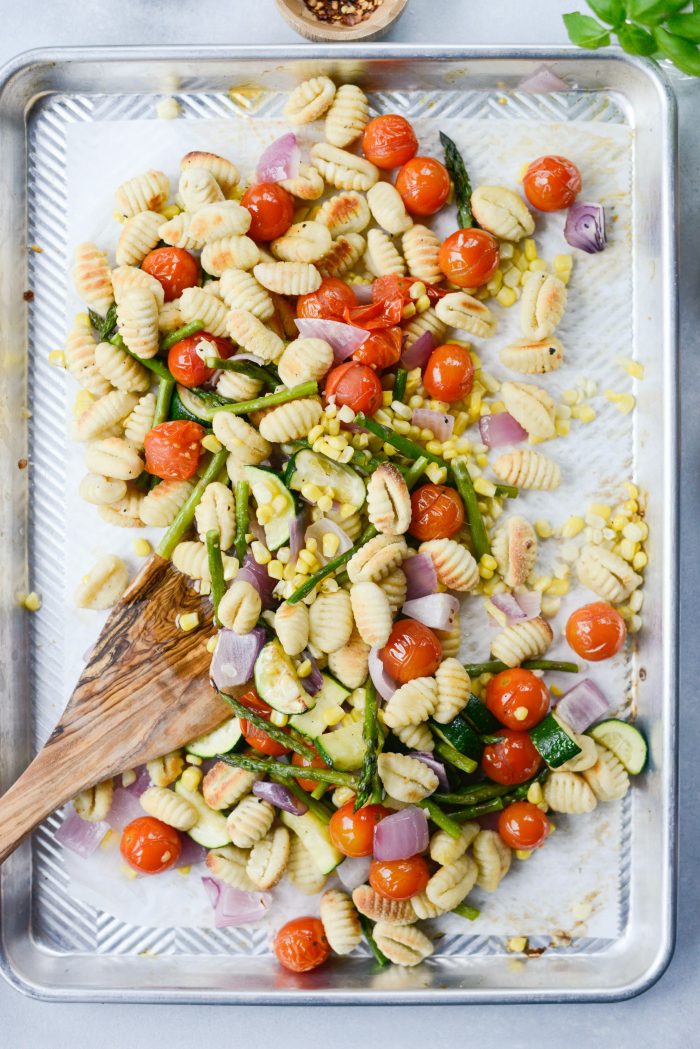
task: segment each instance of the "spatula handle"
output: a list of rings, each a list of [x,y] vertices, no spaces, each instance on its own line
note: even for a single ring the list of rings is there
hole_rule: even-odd
[[[57,767],[55,754],[48,750],[41,751],[12,787],[0,799],[0,865],[35,828],[52,812],[83,789],[83,778],[77,761],[72,769]]]

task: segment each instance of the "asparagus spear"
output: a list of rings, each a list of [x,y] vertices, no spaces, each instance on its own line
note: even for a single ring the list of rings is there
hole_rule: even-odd
[[[358,786],[358,790],[354,807],[355,811],[369,802],[378,803],[381,799],[381,788],[378,777],[377,766],[377,761],[380,748],[380,736],[378,718],[378,707],[376,690],[370,679],[365,686],[365,700],[363,730],[363,738],[366,749]]]
[[[261,382],[268,388],[273,389],[280,383],[276,370],[268,366],[262,366],[250,361],[238,361],[234,359],[225,359],[215,356],[210,356],[205,359],[207,367],[217,370],[230,371],[245,375]]]
[[[452,909],[452,913],[453,913],[472,921],[476,920],[480,915],[480,910],[471,906],[464,902]]]
[[[154,427],[168,419],[172,397],[175,385],[173,378],[161,378],[159,383],[153,422]]]
[[[375,959],[380,966],[385,967],[390,964],[389,959],[385,956],[376,943],[373,934],[374,924],[365,916],[360,914],[359,918],[361,926],[369,947]]]
[[[405,394],[408,374],[406,370],[402,368],[398,368],[396,374],[392,395],[394,400],[403,401]]]
[[[444,133],[440,131],[440,139],[444,149],[446,166],[454,186],[455,200],[457,204],[457,213],[459,228],[464,229],[472,228],[475,224],[471,208],[471,198],[472,190],[469,176],[462,157],[455,143]]]
[[[145,359],[132,352],[124,341],[121,335],[117,332],[108,340],[114,345],[126,352],[146,368],[162,379],[173,381],[173,376],[165,365],[159,358]]]
[[[426,468],[429,464],[429,459],[425,456],[421,456],[414,462],[404,475],[404,479],[410,491],[421,478]]]
[[[372,526],[368,526],[354,545],[349,550],[333,559],[315,573],[286,599],[288,604],[296,604],[305,597],[325,578],[347,563],[357,550],[377,534],[377,530]]]
[[[247,549],[247,543],[246,536],[248,531],[250,486],[249,482],[245,480],[236,481],[235,494],[235,515],[236,527],[234,545],[239,562],[243,562]]]
[[[246,401],[236,402],[215,407],[213,412],[226,412],[236,415],[241,415],[264,410],[298,399],[312,396],[318,392],[318,383],[314,381],[308,381],[295,387]]]
[[[215,622],[220,625],[218,618],[218,610],[219,604],[226,590],[224,576],[223,561],[220,546],[220,537],[216,528],[206,532],[206,544],[208,557],[209,571],[211,579],[211,593]]]
[[[214,481],[224,466],[229,453],[227,449],[223,449],[214,455],[189,497],[164,535],[157,549],[157,553],[163,558],[168,559],[172,556],[173,551],[191,525],[194,518],[195,511],[208,484]]]
[[[356,414],[355,423],[364,428],[394,448],[407,458],[413,461],[423,458],[449,469],[448,463],[440,457],[429,452],[424,448],[409,439],[378,423],[373,419],[367,417],[361,412]]]
[[[436,753],[445,761],[449,764],[468,774],[473,773],[477,767],[477,762],[463,754],[447,743],[441,741],[436,743],[435,748]]]
[[[225,755],[217,755],[217,759],[225,762],[233,767],[243,768],[251,771],[278,776],[285,781],[301,775],[304,779],[314,780],[334,785],[346,786],[356,792],[358,784],[358,778],[355,774],[323,768],[304,767],[303,769],[275,761],[271,761],[242,754],[233,753]],[[269,723],[265,722],[265,731],[269,733]],[[289,737],[286,744],[289,745]]]
[[[178,342],[195,334],[204,329],[204,321],[196,319],[165,336],[160,345],[161,351],[166,351]]]
[[[523,668],[531,670],[554,671],[569,673],[578,673],[580,668],[576,663],[570,662],[541,659],[525,660],[521,665]],[[465,664],[465,668],[470,677],[477,677],[485,673],[495,674],[510,668],[500,660],[491,660],[480,663]]]
[[[478,503],[477,495],[465,459],[457,458],[452,463],[452,468],[457,490],[463,501],[467,516],[477,561],[486,554],[490,553],[491,546]]]
[[[445,813],[434,800],[435,795],[416,803],[422,808],[428,813],[429,819],[454,839],[460,838],[461,830],[460,826]]]
[[[117,319],[117,307],[114,301],[110,306],[104,318],[90,308],[88,311],[89,317],[92,325],[98,333],[100,341],[104,341],[113,331],[116,325]]]
[[[295,780],[284,779],[273,774],[270,778],[272,781],[284,786],[303,804],[307,806],[308,810],[318,819],[325,824],[330,823],[331,813],[326,806],[302,789]]]
[[[236,699],[221,692],[217,692],[220,698],[226,702],[240,719],[247,720],[256,727],[263,730],[271,739],[294,751],[309,760],[314,759],[316,755],[313,749],[295,737],[268,721],[259,714],[249,709]]]

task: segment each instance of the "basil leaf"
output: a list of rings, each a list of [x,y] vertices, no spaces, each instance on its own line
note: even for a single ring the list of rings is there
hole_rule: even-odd
[[[617,26],[625,20],[625,9],[624,0],[588,0],[588,5],[596,16],[610,25]]]
[[[689,75],[700,76],[700,49],[690,41],[682,37],[673,35],[660,27],[655,27],[653,31],[655,40],[658,48],[664,56],[672,61],[678,69]]]
[[[700,42],[700,9],[693,13],[683,14],[672,16],[667,20],[666,25],[667,30],[671,33],[691,41]]]
[[[648,56],[654,54],[657,48],[653,35],[639,26],[626,23],[618,28],[617,33],[618,40],[623,49],[628,53],[634,55]]]
[[[678,11],[687,5],[687,0],[626,0],[627,14],[629,18],[647,25],[653,25],[659,22]]]
[[[562,15],[570,40],[576,45],[589,49],[596,49],[610,44],[610,35],[608,30],[593,18],[577,12]]]

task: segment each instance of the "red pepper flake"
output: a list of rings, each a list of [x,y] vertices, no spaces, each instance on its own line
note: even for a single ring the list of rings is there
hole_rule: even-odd
[[[34,299],[34,293],[32,290],[28,290],[23,293],[23,300],[26,302],[32,302]]]
[[[304,0],[306,6],[309,10],[319,21],[351,27],[360,23],[366,19],[380,6],[383,0]]]
[[[28,460],[25,458],[20,458],[17,462],[18,469],[23,470],[27,468],[28,464]]]

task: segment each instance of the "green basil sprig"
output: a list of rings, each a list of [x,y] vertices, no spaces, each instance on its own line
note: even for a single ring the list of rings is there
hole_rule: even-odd
[[[692,0],[692,5],[686,0],[587,0],[588,6],[596,17],[578,11],[566,14],[563,18],[570,40],[578,46],[593,50],[609,45],[614,36],[626,52],[633,55],[649,56],[659,54],[668,59],[680,70],[689,75],[700,76],[700,0]]]

